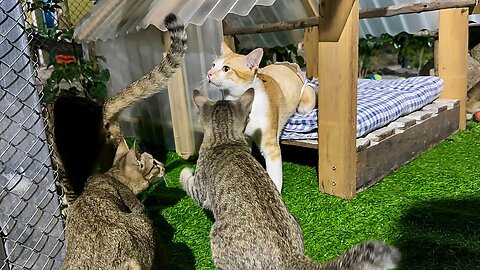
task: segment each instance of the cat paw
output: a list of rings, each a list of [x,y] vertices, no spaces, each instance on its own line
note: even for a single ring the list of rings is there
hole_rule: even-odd
[[[183,187],[186,187],[188,180],[194,176],[194,172],[192,168],[183,168],[180,174],[180,181]]]
[[[366,242],[361,244],[356,247],[357,251],[363,254],[362,259],[365,265],[367,265],[366,269],[378,270],[389,269],[393,269],[397,267],[400,261],[401,257],[401,253],[396,247],[390,246],[383,242],[379,241],[372,241],[370,242]]]

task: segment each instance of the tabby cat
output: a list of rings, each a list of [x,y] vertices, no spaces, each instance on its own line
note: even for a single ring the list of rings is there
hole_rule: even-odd
[[[125,143],[121,143],[117,148],[113,167],[105,173],[92,175],[88,180],[82,193],[69,208],[66,225],[66,257],[62,266],[62,270],[99,269],[151,269],[155,259],[156,249],[154,230],[141,202],[137,199],[136,195],[147,187],[156,177],[164,174],[164,166],[147,153],[137,155],[134,144],[129,150]]]
[[[199,119],[204,132],[204,139],[201,145],[195,175],[190,167],[183,169],[180,175],[180,181],[188,195],[202,207],[213,212],[215,221],[210,231],[212,255],[217,269],[270,270],[332,269],[354,270],[385,269],[395,267],[400,259],[400,254],[398,250],[381,242],[366,242],[350,249],[336,259],[324,264],[315,263],[305,255],[301,228],[283,202],[280,194],[264,169],[254,158],[243,133],[254,99],[254,90],[250,89],[240,96],[238,100],[212,102],[195,90],[193,94],[194,102],[199,109]]]
[[[259,148],[265,159],[267,172],[280,192],[282,188],[282,163],[279,139],[283,128],[292,114],[296,111],[304,113],[311,111],[315,107],[316,101],[314,90],[303,82],[297,65],[285,63],[273,64],[259,69],[259,65],[263,55],[263,50],[259,48],[254,50],[247,55],[234,54],[223,42],[222,47],[222,55],[217,59],[213,61],[213,65],[207,74],[210,85],[217,89],[225,91],[225,98],[229,100],[237,98],[250,88],[255,88],[255,98],[245,132]]]
[[[60,174],[60,184],[64,193],[64,203],[67,207],[76,199],[83,189],[88,176],[95,172],[105,172],[111,166],[116,148],[123,139],[118,120],[119,113],[127,107],[164,89],[173,74],[179,66],[186,53],[187,45],[187,36],[182,22],[173,14],[169,14],[163,21],[171,36],[171,45],[166,55],[158,66],[141,78],[134,82],[106,101],[103,107],[84,97],[72,96],[60,96],[52,103],[47,106],[50,132],[48,137],[56,162],[55,166]]]

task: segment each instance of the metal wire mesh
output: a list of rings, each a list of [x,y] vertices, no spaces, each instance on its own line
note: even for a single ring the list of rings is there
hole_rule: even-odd
[[[46,137],[47,118],[42,117],[41,100],[42,92],[38,72],[42,56],[33,44],[36,40],[34,33],[28,30],[33,19],[25,11],[25,2],[18,0],[0,0],[0,167],[0,269],[59,269],[65,254],[63,228],[63,222],[60,212],[60,197],[57,191],[56,182],[58,174],[52,167],[50,150]]]

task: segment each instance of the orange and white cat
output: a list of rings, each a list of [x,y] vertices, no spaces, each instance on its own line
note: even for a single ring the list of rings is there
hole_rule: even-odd
[[[210,85],[214,88],[224,91],[225,99],[230,100],[236,99],[250,88],[254,88],[255,96],[245,133],[259,148],[265,159],[267,172],[280,193],[282,188],[282,161],[280,147],[280,138],[282,130],[288,120],[295,111],[303,113],[309,112],[315,107],[316,101],[315,92],[310,86],[306,85],[298,73],[297,64],[282,63],[274,64],[258,69],[264,51],[260,48],[254,50],[247,55],[236,54],[223,42],[222,47],[222,55],[213,61],[212,67],[207,74]]]

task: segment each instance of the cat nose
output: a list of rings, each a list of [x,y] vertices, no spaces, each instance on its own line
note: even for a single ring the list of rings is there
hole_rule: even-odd
[[[207,76],[210,77],[211,76],[213,72],[210,70],[207,72]]]

